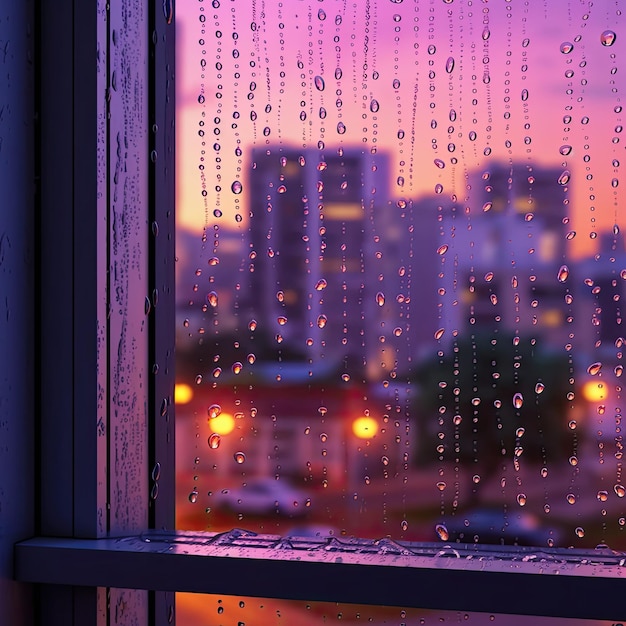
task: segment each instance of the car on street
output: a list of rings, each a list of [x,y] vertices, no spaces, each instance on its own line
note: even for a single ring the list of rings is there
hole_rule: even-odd
[[[464,512],[460,512],[453,516],[444,517],[435,527],[436,540],[449,542],[546,547],[550,545],[558,546],[563,535],[559,528],[544,524],[539,517],[529,511],[506,511],[502,508],[492,507],[480,507]]]
[[[230,489],[225,489],[212,495],[214,506],[234,512],[252,515],[282,515],[291,517],[304,516],[309,512],[311,503],[310,497],[306,491],[296,487],[283,479],[277,480],[272,477],[249,479],[239,487]]]

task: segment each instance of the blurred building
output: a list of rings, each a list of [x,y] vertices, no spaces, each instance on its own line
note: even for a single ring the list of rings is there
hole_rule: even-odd
[[[442,281],[445,294],[441,301],[443,326],[450,330],[480,332],[498,329],[525,334],[545,336],[547,341],[562,348],[571,329],[571,307],[567,298],[576,268],[566,258],[568,188],[561,177],[562,169],[518,164],[494,164],[487,170],[477,171],[470,175],[470,191],[468,205],[454,205],[445,213],[442,245],[447,245]]]
[[[412,238],[427,236],[427,229],[416,229],[407,203],[389,201],[389,156],[383,153],[372,154],[356,147],[321,152],[315,149],[279,148],[255,151],[249,178],[251,204],[249,298],[250,315],[283,347],[315,364],[331,364],[352,376],[380,379],[410,362],[410,351],[418,341],[412,334],[435,324],[434,282],[428,292],[432,294],[430,310],[422,301],[424,315],[420,322],[411,318],[411,281],[415,259]]]

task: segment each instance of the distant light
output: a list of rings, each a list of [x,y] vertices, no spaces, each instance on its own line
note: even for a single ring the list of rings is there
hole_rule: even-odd
[[[188,404],[192,400],[193,396],[193,391],[190,385],[182,383],[177,383],[175,386],[174,396],[175,404],[180,405]]]
[[[209,429],[214,433],[221,435],[227,435],[231,433],[235,427],[235,419],[230,413],[221,413],[216,417],[208,420]]]
[[[607,386],[605,383],[596,381],[587,381],[583,386],[582,390],[583,396],[588,402],[600,402],[606,400],[608,392]]]
[[[374,437],[378,430],[378,425],[375,419],[364,416],[356,419],[352,425],[353,434],[360,439],[369,439]]]

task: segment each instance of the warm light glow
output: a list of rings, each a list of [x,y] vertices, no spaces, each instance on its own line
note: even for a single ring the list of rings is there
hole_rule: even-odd
[[[235,426],[235,418],[231,414],[225,413],[221,413],[216,417],[209,420],[209,427],[212,432],[221,435],[227,435],[231,433]]]
[[[608,388],[603,382],[591,381],[587,381],[583,386],[582,390],[583,396],[588,402],[600,402],[606,400],[607,396]]]
[[[369,439],[374,437],[378,430],[377,421],[370,417],[364,416],[354,420],[352,426],[353,434],[360,439]]]
[[[175,385],[174,399],[175,397],[175,404],[183,405],[188,403],[192,400],[193,396],[193,392],[192,387],[188,385],[183,383],[179,383]]]

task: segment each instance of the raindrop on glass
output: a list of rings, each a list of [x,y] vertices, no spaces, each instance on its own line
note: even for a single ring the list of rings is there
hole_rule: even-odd
[[[218,303],[218,296],[216,292],[215,291],[211,291],[207,296],[207,301],[210,306],[214,308],[217,307]]]
[[[570,180],[570,173],[567,169],[561,173],[561,174],[558,179],[558,183],[559,185],[563,186],[567,185]]]
[[[221,406],[218,404],[213,404],[208,407],[207,412],[209,419],[213,419],[217,417],[221,414]]]
[[[232,192],[235,194],[239,194],[242,192],[243,188],[242,183],[237,180],[232,183],[231,188]]]
[[[611,46],[615,43],[616,37],[616,33],[611,30],[606,30],[600,35],[600,40],[602,45],[607,47]]]
[[[600,372],[602,367],[602,363],[600,362],[596,362],[592,364],[587,368],[587,373],[593,376],[598,375]]]
[[[441,524],[437,524],[435,528],[437,534],[440,540],[444,541],[448,541],[449,537],[449,533],[447,528],[445,525]]]
[[[241,464],[245,463],[246,458],[244,453],[240,451],[238,451],[234,453],[233,457],[236,463]]]
[[[221,437],[218,433],[214,433],[209,436],[208,440],[208,444],[211,449],[217,449],[219,446],[221,442]]]

